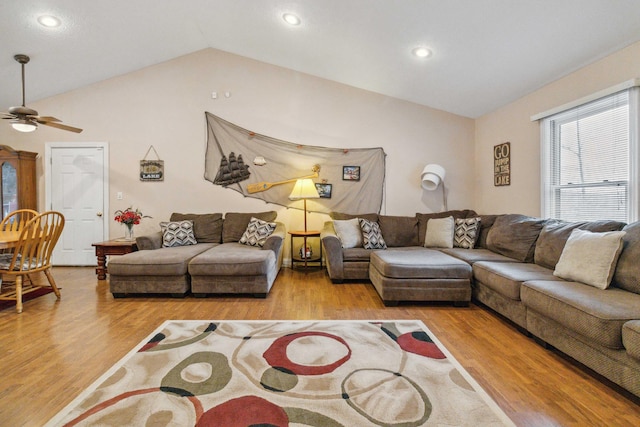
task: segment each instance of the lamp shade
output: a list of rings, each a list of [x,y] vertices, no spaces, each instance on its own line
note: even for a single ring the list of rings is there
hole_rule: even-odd
[[[298,179],[289,197],[290,200],[296,200],[314,198],[320,198],[319,194],[312,179],[308,178],[303,179]]]
[[[421,185],[424,190],[432,191],[436,189],[444,179],[446,174],[445,169],[441,166],[437,164],[428,164],[423,170],[421,177]]]

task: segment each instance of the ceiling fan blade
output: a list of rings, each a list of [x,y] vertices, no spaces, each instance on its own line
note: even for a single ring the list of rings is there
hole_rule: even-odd
[[[51,116],[37,116],[32,118],[39,122],[37,123],[45,124],[45,122],[61,122],[61,120]]]
[[[60,129],[77,133],[80,133],[84,130],[82,129],[54,122],[41,122],[41,124],[53,127]]]

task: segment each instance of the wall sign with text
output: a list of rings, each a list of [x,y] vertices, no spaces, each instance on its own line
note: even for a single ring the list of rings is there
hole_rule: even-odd
[[[495,145],[493,150],[494,158],[494,186],[506,186],[510,185],[510,142],[506,142],[502,144]]]
[[[154,147],[151,145],[145,155],[144,159],[140,161],[140,181],[164,181],[164,161],[159,159],[160,158]],[[146,160],[151,150],[155,153],[157,160]]]

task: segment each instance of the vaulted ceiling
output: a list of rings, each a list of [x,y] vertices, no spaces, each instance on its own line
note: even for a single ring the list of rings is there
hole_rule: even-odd
[[[0,111],[21,103],[20,66],[12,57],[19,53],[30,55],[31,61],[26,67],[26,104],[199,50],[210,47],[468,117],[478,117],[517,99],[573,71],[640,40],[640,1],[634,0],[233,0],[29,0],[1,0],[0,5]],[[61,25],[54,28],[43,27],[36,20],[42,15],[52,15],[60,19]],[[281,17],[288,12],[296,14],[302,22],[296,26],[287,25]],[[433,55],[420,59],[411,53],[415,47],[428,47]]]

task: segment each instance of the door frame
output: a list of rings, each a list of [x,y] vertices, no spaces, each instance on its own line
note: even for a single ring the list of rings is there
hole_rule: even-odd
[[[44,172],[45,180],[45,210],[52,210],[51,184],[52,180],[52,150],[58,148],[102,148],[104,154],[103,163],[103,219],[103,238],[108,241],[109,231],[109,223],[108,218],[110,218],[109,195],[109,146],[108,142],[45,142]]]

